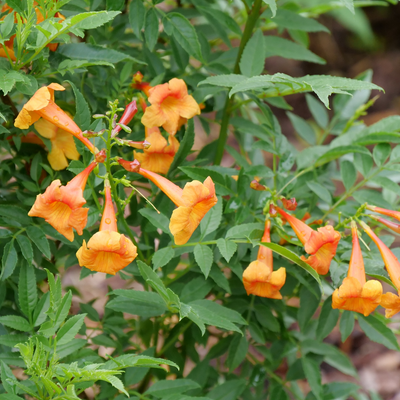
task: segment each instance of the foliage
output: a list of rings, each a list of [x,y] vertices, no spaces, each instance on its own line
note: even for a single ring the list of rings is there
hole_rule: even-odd
[[[356,322],[370,340],[399,351],[396,333],[378,308],[368,316],[335,307],[335,289],[341,287],[354,249],[349,229],[358,223],[366,274],[399,289],[400,271],[394,264],[400,249],[392,247],[393,257],[371,237],[360,221],[367,222],[387,247],[391,246],[400,227],[377,219],[375,206],[391,211],[399,208],[400,117],[392,115],[367,127],[362,119],[377,98],[370,99],[371,92],[384,90],[373,83],[372,70],[351,78],[326,75],[291,76],[281,73],[267,74],[264,60],[275,56],[319,64],[326,61],[309,49],[309,37],[316,32],[330,32],[317,18],[327,12],[345,25],[347,13],[360,22],[363,6],[390,6],[382,1],[301,2],[188,0],[184,1],[102,0],[4,0],[0,28],[1,149],[0,250],[2,255],[0,281],[0,400],[43,399],[113,398],[203,400],[366,399],[365,391],[345,376],[357,378],[357,372],[346,354],[325,339],[338,325],[343,342],[352,334]],[[30,211],[55,180],[64,188],[86,173],[83,206],[89,210],[82,234],[77,227],[72,240],[60,229],[54,228],[65,216],[50,224]],[[74,116],[65,132],[72,144],[60,146],[57,141],[59,131],[52,136],[35,124],[24,130],[15,126],[17,115],[38,89],[55,82],[67,89],[54,94],[57,107]],[[156,124],[165,143],[155,156],[168,161],[165,174],[172,186],[134,161],[156,148],[143,115],[149,112],[148,95],[169,85],[176,78],[183,79],[189,90],[189,100],[181,92],[166,109],[166,122]],[[275,208],[294,198],[288,212],[315,230],[333,228],[340,233],[328,263],[329,273],[322,276],[305,254],[314,256],[287,217]],[[277,291],[284,299],[253,296],[246,285],[244,271],[272,249],[276,273],[281,266],[286,272],[286,283]],[[108,265],[105,259],[89,264],[82,257],[83,250],[93,251],[95,235],[118,233],[118,244],[131,244],[130,260],[116,268],[124,254],[108,249],[110,241],[102,240],[107,252],[117,254]],[[62,287],[63,278],[80,267],[80,278],[90,285],[102,270],[108,291],[104,309],[97,306],[75,287]],[[191,224],[201,202],[212,202],[186,240],[178,239],[173,221],[183,209],[191,209]],[[200,103],[201,113],[181,114],[177,131],[164,125],[177,116],[171,111],[184,96],[187,102],[181,109]],[[304,96],[311,119],[303,119],[285,100],[295,93]],[[323,384],[321,366],[324,362],[344,375],[341,381]],[[294,139],[281,129],[276,110],[284,110],[295,131]],[[200,201],[191,203],[181,192],[192,185],[201,189]],[[62,146],[61,159],[68,157],[68,168],[56,168],[50,155]],[[200,130],[206,133],[208,144],[199,149],[193,145]],[[77,192],[67,189],[70,203],[78,200]],[[272,222],[270,240],[266,235],[266,219]],[[309,383],[305,392],[299,383],[304,379]],[[105,226],[118,218],[114,230]],[[79,128],[78,133],[70,131],[73,121]],[[76,157],[65,149],[75,148]],[[15,371],[23,369],[24,379]]]

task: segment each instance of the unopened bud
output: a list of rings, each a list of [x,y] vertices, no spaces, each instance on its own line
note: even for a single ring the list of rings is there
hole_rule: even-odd
[[[103,114],[94,114],[93,117],[95,119],[105,118],[105,115]]]
[[[252,180],[254,181],[251,181],[250,186],[253,190],[262,191],[263,191],[267,190],[265,186],[261,184],[256,180]]]
[[[269,207],[269,213],[271,217],[276,217],[277,215],[277,211],[274,204],[271,203]]]
[[[292,211],[296,210],[297,206],[297,202],[295,198],[288,199],[284,198],[281,198],[281,200],[285,209]]]
[[[95,159],[98,164],[99,163],[104,163],[106,159],[106,151],[107,150],[103,149],[102,150],[97,153],[96,152]]]
[[[143,74],[139,71],[137,71],[133,76],[133,82],[137,83],[141,83],[143,79]]]
[[[140,168],[140,164],[137,160],[131,161],[125,160],[121,158],[119,158],[118,161],[119,164],[126,170],[130,172],[139,172]]]

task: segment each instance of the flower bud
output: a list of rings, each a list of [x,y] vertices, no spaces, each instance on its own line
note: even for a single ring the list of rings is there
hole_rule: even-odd
[[[288,199],[284,198],[281,198],[281,200],[285,209],[292,211],[296,210],[297,206],[297,202],[295,198]]]
[[[271,217],[276,217],[277,215],[277,211],[274,204],[271,203],[269,207],[269,213]]]
[[[258,182],[255,178],[250,184],[250,188],[252,188],[254,190],[261,191],[265,191],[266,189],[266,187]]]
[[[118,133],[121,129],[121,128],[128,132],[130,132],[130,128],[127,127],[127,124],[131,121],[138,111],[136,102],[134,99],[133,101],[129,103],[126,107],[124,112],[116,127],[114,128],[114,132]]]
[[[118,161],[119,164],[126,170],[130,172],[139,172],[140,168],[140,164],[137,160],[131,161],[125,160],[121,158],[119,158]]]
[[[95,159],[98,164],[99,163],[104,163],[106,159],[106,153],[105,149],[102,149],[102,150],[97,153],[96,152]]]

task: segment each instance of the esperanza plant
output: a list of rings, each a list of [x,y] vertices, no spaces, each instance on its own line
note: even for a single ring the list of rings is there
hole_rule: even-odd
[[[391,116],[366,127],[362,118],[378,98],[369,99],[372,90],[383,90],[372,83],[371,70],[351,79],[340,76],[269,74],[265,70],[271,56],[319,64],[326,62],[309,49],[309,35],[324,35],[328,30],[316,17],[345,6],[357,22],[366,24],[361,7],[370,5],[365,2],[276,2],[272,0],[218,1],[159,1],[9,0],[0,2],[0,85],[1,95],[0,155],[0,250],[2,255],[0,279],[0,400],[34,399],[163,399],[283,400],[380,399],[379,394],[365,391],[349,356],[325,339],[337,325],[343,342],[353,334],[355,323],[371,340],[400,351],[392,318],[400,311],[400,253],[395,240],[400,231],[398,175],[400,160],[400,116]],[[304,94],[310,117],[306,120],[293,112],[290,94]],[[324,362],[343,375],[340,381],[330,381]],[[280,129],[283,117],[293,124],[295,138]]]

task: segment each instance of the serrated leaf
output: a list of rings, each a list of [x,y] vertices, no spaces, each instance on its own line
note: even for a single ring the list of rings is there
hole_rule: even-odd
[[[217,240],[217,245],[220,252],[227,262],[229,262],[235,252],[236,252],[237,248],[237,244],[234,242],[227,239],[225,239],[221,238]]]
[[[251,77],[256,75],[260,75],[264,69],[265,58],[264,51],[264,36],[262,30],[258,29],[247,43],[244,49],[242,56],[240,60],[240,69],[242,74]]]
[[[200,228],[201,232],[203,238],[218,229],[219,225],[221,224],[222,216],[222,208],[223,202],[222,198],[218,198],[217,204],[210,210],[207,213],[202,220],[200,224]]]
[[[45,256],[46,258],[50,259],[51,257],[51,253],[49,243],[42,229],[36,226],[29,226],[26,230],[28,236],[31,240]]]
[[[341,160],[340,167],[341,177],[346,190],[349,190],[354,184],[356,180],[357,176],[357,172],[352,162],[351,162],[347,160],[343,160],[342,162]]]
[[[163,398],[164,396],[173,394],[176,395],[195,389],[201,389],[200,385],[192,380],[188,379],[176,379],[174,380],[161,380],[153,384],[145,393],[145,395],[150,395],[154,396],[158,398]]]
[[[194,256],[196,261],[204,275],[206,279],[207,278],[210,272],[213,261],[213,253],[210,247],[209,247],[205,245],[197,244],[194,249]]]
[[[20,234],[16,238],[17,241],[19,245],[23,256],[29,264],[32,264],[33,256],[33,251],[31,243],[29,239],[25,236]]]
[[[76,335],[78,333],[84,322],[84,318],[86,317],[86,314],[79,314],[72,317],[61,327],[57,333],[57,344],[60,345],[65,344],[71,341]]]
[[[141,31],[144,25],[145,18],[145,14],[146,10],[143,4],[143,0],[133,0],[129,5],[129,21],[135,34],[138,38],[141,38]]]
[[[247,355],[249,344],[245,336],[235,335],[230,345],[228,353],[227,361],[227,365],[230,371],[231,372],[235,370],[243,361]]]
[[[311,182],[307,182],[307,186],[322,200],[330,205],[332,202],[332,197],[330,192],[323,186],[317,182],[313,181],[309,181]]]
[[[287,112],[287,116],[288,116],[294,129],[301,137],[303,139],[308,143],[312,145],[316,145],[316,134],[314,130],[310,124],[302,118],[290,112]]]
[[[142,208],[138,211],[142,216],[149,220],[149,222],[157,228],[162,230],[163,232],[172,235],[170,234],[169,225],[169,220],[166,216],[162,214],[158,214],[154,209],[146,208]]]
[[[13,240],[4,245],[2,260],[2,265],[1,280],[3,281],[10,277],[14,271],[15,268],[18,260],[18,255],[15,249]]]
[[[358,153],[367,155],[371,155],[368,149],[364,147],[360,146],[355,146],[351,145],[353,146],[342,146],[336,147],[323,154],[323,155],[316,160],[315,165],[317,167],[341,157],[342,156],[346,154],[353,153]]]
[[[164,266],[170,262],[171,260],[175,255],[175,250],[171,247],[165,247],[165,248],[157,250],[154,254],[152,260],[154,270]]]
[[[33,266],[29,264],[23,263],[20,270],[18,289],[18,294],[19,304],[21,309],[26,316],[30,318],[35,308],[37,301],[37,296],[36,277]]]
[[[144,27],[144,35],[146,40],[146,44],[149,50],[153,51],[158,39],[159,31],[159,22],[157,13],[153,7],[148,9],[145,16]]]
[[[75,97],[75,106],[76,110],[74,118],[74,122],[82,129],[80,130],[88,130],[91,122],[90,113],[89,107],[86,101],[81,92],[77,88],[74,83],[70,81],[65,81],[70,84],[73,90]]]
[[[32,328],[28,321],[24,318],[19,316],[14,315],[11,315],[7,316],[1,316],[0,319],[0,323],[6,326],[16,330],[24,332],[28,332],[32,330]]]

